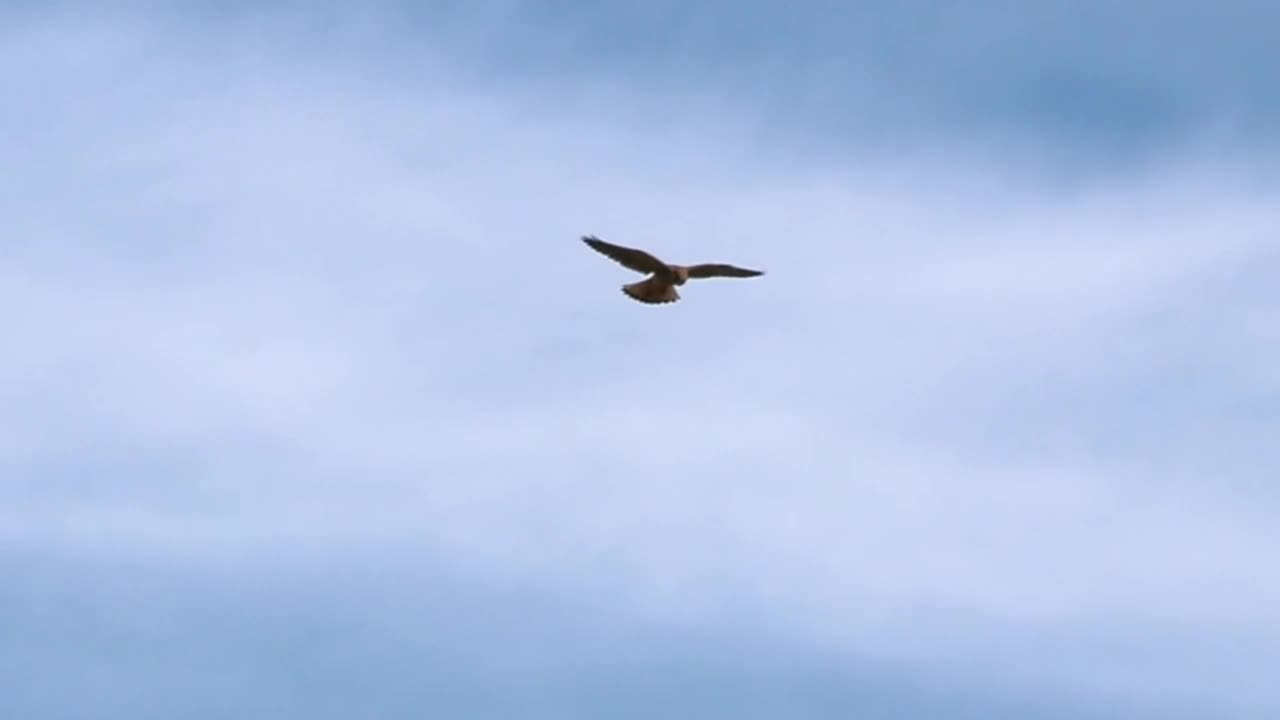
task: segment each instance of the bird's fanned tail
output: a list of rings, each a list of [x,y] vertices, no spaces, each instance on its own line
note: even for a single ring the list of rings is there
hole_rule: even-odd
[[[668,282],[667,283],[656,277],[652,277],[645,280],[621,286],[622,291],[635,300],[649,304],[664,304],[678,301],[680,296],[676,288]]]

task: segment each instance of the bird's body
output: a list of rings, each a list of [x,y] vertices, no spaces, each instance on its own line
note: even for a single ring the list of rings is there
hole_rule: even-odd
[[[666,263],[644,251],[611,244],[592,236],[583,236],[583,240],[588,246],[632,270],[651,275],[644,280],[622,286],[622,291],[635,300],[649,304],[662,304],[674,302],[681,298],[677,288],[692,278],[731,277],[742,278],[764,275],[763,271],[741,268],[730,265],[709,263],[686,266]]]

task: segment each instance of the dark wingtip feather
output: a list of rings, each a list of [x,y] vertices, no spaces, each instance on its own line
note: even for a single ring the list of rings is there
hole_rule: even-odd
[[[608,244],[597,237],[593,235],[583,235],[581,239],[590,248],[602,254],[609,255],[608,248]]]

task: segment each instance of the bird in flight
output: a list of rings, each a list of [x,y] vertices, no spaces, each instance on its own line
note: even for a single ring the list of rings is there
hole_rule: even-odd
[[[720,277],[746,278],[764,275],[763,271],[742,268],[727,264],[707,263],[687,266],[668,264],[644,251],[612,244],[589,235],[581,238],[589,247],[614,260],[629,269],[651,275],[647,279],[622,286],[622,291],[635,300],[650,304],[662,304],[674,302],[681,299],[676,287],[684,285],[687,280]]]

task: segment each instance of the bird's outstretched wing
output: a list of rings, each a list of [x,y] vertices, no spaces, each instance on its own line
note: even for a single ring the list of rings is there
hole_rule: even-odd
[[[764,271],[742,268],[727,264],[711,263],[692,265],[687,268],[689,278],[703,278],[722,277],[745,278],[763,275]]]
[[[583,240],[587,245],[631,270],[643,273],[666,273],[668,269],[665,263],[653,256],[641,250],[615,245],[601,240],[593,236],[582,236]]]

